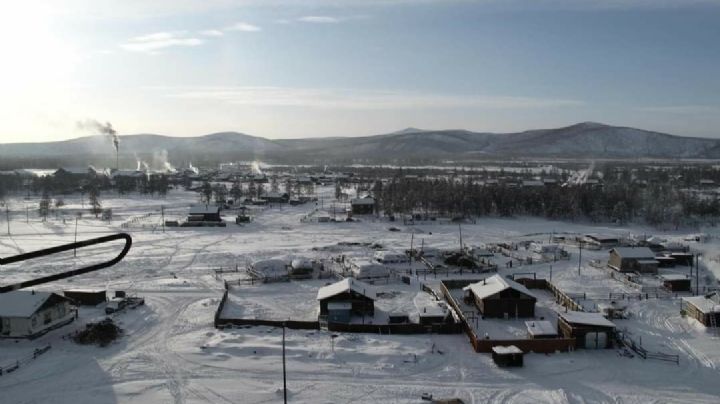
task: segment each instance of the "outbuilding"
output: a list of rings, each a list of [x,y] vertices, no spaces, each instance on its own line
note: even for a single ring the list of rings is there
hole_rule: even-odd
[[[63,292],[64,296],[72,300],[76,305],[95,306],[99,304],[107,301],[107,293],[105,289],[73,289],[71,290],[67,290]]]
[[[376,251],[374,255],[374,259],[378,262],[382,264],[401,264],[409,262],[409,257],[405,254],[401,252],[389,251]]]
[[[568,311],[558,314],[558,333],[565,338],[573,338],[576,340],[575,347],[577,349],[583,348],[588,349],[599,349],[612,348],[616,325],[606,318],[600,313],[583,312],[573,311]]]
[[[517,346],[511,345],[509,346],[496,346],[492,347],[492,358],[495,364],[501,367],[523,367],[523,359],[524,353]]]
[[[351,204],[352,214],[372,214],[374,211],[375,203],[375,199],[369,196],[364,197],[352,199]]]
[[[664,274],[659,276],[665,288],[672,292],[683,292],[691,290],[691,279],[687,275],[679,274]]]
[[[634,248],[626,247],[617,247],[610,250],[608,264],[608,266],[620,272],[657,273],[659,263],[655,258],[655,254],[649,247],[638,247]]]
[[[220,207],[206,204],[204,205],[194,205],[190,208],[188,217],[188,221],[193,222],[199,221],[206,222],[218,222],[222,221],[220,214]]]
[[[322,287],[318,290],[317,299],[320,305],[320,315],[325,316],[330,314],[330,307],[337,311],[346,310],[346,306],[330,305],[332,303],[339,303],[350,304],[350,314],[374,316],[374,302],[376,298],[376,292],[372,286],[352,278],[346,278],[335,283]]]
[[[484,317],[508,318],[513,317],[533,317],[535,305],[537,299],[526,287],[512,280],[503,277],[499,275],[493,275],[493,276],[469,285],[464,288],[466,300],[473,302]]]
[[[537,321],[526,321],[525,323],[529,339],[548,339],[557,338],[557,328],[553,326],[551,322],[546,320],[541,320]]]
[[[72,322],[76,317],[76,311],[70,299],[56,293],[18,290],[0,294],[0,337],[9,338],[35,338],[53,329],[61,327]]]

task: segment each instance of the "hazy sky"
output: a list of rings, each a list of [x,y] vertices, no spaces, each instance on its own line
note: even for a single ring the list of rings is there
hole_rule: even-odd
[[[581,121],[596,121],[688,135],[720,137],[720,0],[476,0],[245,0],[29,0],[4,2],[0,16],[0,142],[39,141],[83,136],[74,123],[89,118],[112,122],[121,134],[150,133],[185,136],[232,130],[271,138],[366,135],[390,132],[410,126],[424,128],[462,128],[479,131],[509,131],[565,125]]]

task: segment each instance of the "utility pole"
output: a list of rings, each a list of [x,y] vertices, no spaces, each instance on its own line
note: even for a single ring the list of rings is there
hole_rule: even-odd
[[[74,238],[75,244],[77,241],[77,233],[78,221],[78,217],[76,214],[75,221],[75,227]],[[74,249],[74,257],[76,257],[76,249]]]
[[[29,224],[29,208],[26,204],[26,223]]]
[[[9,206],[7,203],[6,205],[6,211],[7,229],[7,233],[9,237],[11,235],[10,226]]]
[[[462,224],[458,223],[459,231],[460,250],[461,254],[463,250],[462,234],[461,225]]]
[[[696,295],[699,295],[699,253],[695,255],[695,264],[696,282]]]
[[[578,276],[580,276],[581,272],[581,265],[582,251],[583,243],[581,240],[579,243],[579,251],[578,270]]]
[[[285,323],[283,323],[282,328],[283,332],[282,337],[282,341],[283,347],[282,351],[283,371],[283,391],[284,403],[287,404],[287,397],[286,376],[286,369],[285,348]]]
[[[161,215],[162,225],[163,233],[165,233],[165,227],[164,210],[164,205],[161,205]]]

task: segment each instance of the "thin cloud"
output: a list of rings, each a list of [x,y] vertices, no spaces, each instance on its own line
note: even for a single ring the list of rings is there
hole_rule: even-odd
[[[340,18],[328,16],[306,16],[296,19],[301,22],[321,24],[335,24],[341,22]]]
[[[236,105],[260,107],[290,107],[355,110],[420,109],[469,108],[496,109],[530,109],[581,106],[583,102],[575,100],[537,98],[529,97],[427,94],[407,92],[373,91],[345,89],[322,89],[267,87],[202,87],[179,89],[166,95],[170,97],[191,100],[216,101]]]
[[[203,30],[198,33],[201,35],[211,37],[219,37],[224,35],[225,34],[221,31],[216,29],[209,29],[207,30]]]
[[[234,24],[229,26],[224,29],[226,31],[231,31],[252,32],[256,32],[261,31],[261,28],[258,26],[244,22],[238,22]]]
[[[120,45],[123,50],[134,52],[155,53],[163,49],[174,47],[192,47],[201,45],[205,42],[203,40],[195,37],[188,36],[185,31],[179,31],[175,32],[159,32],[135,37]]]
[[[710,105],[672,105],[670,106],[656,106],[640,107],[636,109],[643,112],[666,114],[687,115],[710,114],[720,114],[720,106]]]

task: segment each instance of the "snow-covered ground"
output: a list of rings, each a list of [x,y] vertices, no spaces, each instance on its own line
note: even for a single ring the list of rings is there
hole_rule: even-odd
[[[220,331],[212,327],[213,317],[223,291],[222,280],[216,278],[212,269],[241,267],[258,259],[297,256],[325,258],[342,253],[338,242],[380,243],[386,249],[406,250],[412,242],[442,249],[459,247],[458,225],[428,223],[410,226],[365,217],[359,222],[328,223],[300,222],[316,205],[259,209],[253,222],[238,227],[229,215],[227,228],[165,228],[159,227],[162,204],[167,219],[181,218],[189,205],[198,201],[195,194],[174,190],[165,199],[102,195],[103,206],[113,208],[113,221],[104,223],[85,212],[78,222],[78,240],[127,230],[135,241],[129,255],[115,267],[37,288],[47,290],[95,286],[134,292],[146,298],[145,306],[116,315],[126,335],[107,348],[79,346],[62,337],[103,316],[100,309],[81,309],[79,321],[32,341],[0,340],[0,367],[50,342],[52,350],[17,371],[0,376],[0,403],[208,403],[273,403],[282,401],[282,330],[260,327]],[[635,403],[660,402],[717,402],[720,395],[720,339],[694,321],[680,316],[679,300],[629,301],[630,319],[616,321],[649,349],[680,354],[680,365],[621,356],[614,350],[588,351],[549,355],[527,354],[523,369],[496,368],[489,355],[474,353],[465,335],[401,335],[341,334],[333,341],[326,331],[287,330],[287,378],[290,402],[317,403],[379,402],[416,404],[424,391],[439,397],[459,397],[471,403],[612,402]],[[462,227],[463,243],[471,246],[486,243],[528,240],[546,241],[551,233],[654,234],[677,240],[694,231],[659,231],[641,226],[600,226],[525,218],[508,219],[484,218]],[[11,237],[6,234],[5,221],[0,219],[0,257],[73,241],[75,226],[73,210],[81,208],[79,198],[66,197],[65,218],[53,215],[42,223],[34,212],[37,202],[11,198]],[[280,318],[299,314],[310,320],[316,313],[315,293],[326,280],[237,286],[236,309],[254,315],[269,313]],[[552,281],[566,292],[599,295],[634,291],[588,263],[591,259],[607,259],[607,252],[583,250],[579,274],[577,248],[567,247],[572,259],[552,263]],[[1,285],[94,262],[118,253],[113,246],[100,246],[47,259],[0,267]],[[422,275],[410,285],[394,284],[383,286],[399,292],[396,299],[380,300],[377,306],[388,311],[413,309]],[[693,249],[704,251],[703,262],[718,276],[720,265],[712,259],[720,254],[717,238],[705,244],[692,244]],[[550,263],[512,268],[512,272],[535,272],[541,277],[550,277]],[[329,187],[320,189],[326,209],[334,190]],[[278,296],[272,305],[262,306],[258,295]],[[504,256],[497,258],[501,273],[507,273]],[[548,296],[542,296],[542,308],[553,306]],[[716,235],[716,229],[700,229],[707,234]],[[31,206],[27,224],[25,203]],[[391,225],[400,228],[399,232],[387,231]],[[365,254],[361,247],[352,254]]]

